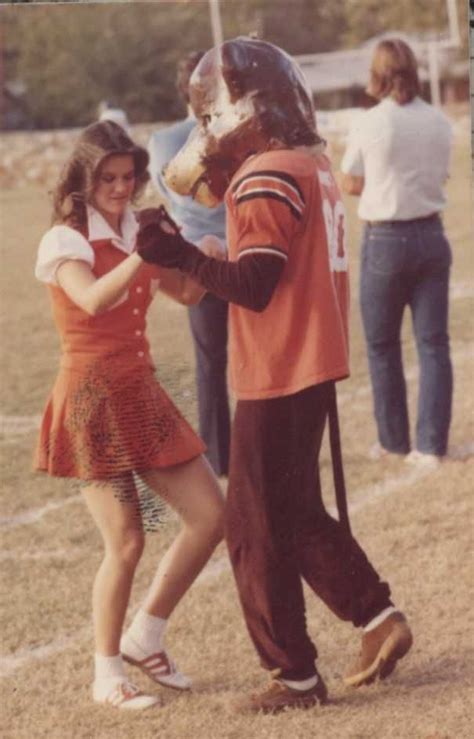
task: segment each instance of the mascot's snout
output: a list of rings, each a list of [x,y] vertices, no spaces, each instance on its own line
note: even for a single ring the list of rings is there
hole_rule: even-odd
[[[181,195],[191,195],[199,203],[211,207],[221,202],[234,173],[249,156],[269,148],[292,148],[296,146],[311,146],[321,141],[317,133],[313,105],[301,70],[291,57],[278,47],[266,42],[245,37],[238,37],[208,51],[197,66],[190,80],[190,99],[198,124],[183,147],[166,168],[165,177],[168,186]]]

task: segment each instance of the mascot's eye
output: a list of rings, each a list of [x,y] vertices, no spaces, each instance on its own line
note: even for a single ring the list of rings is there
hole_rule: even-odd
[[[201,116],[200,119],[201,124],[205,127],[211,122],[211,117],[209,114],[205,114]]]

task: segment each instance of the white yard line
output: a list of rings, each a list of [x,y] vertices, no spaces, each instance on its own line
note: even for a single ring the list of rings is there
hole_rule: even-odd
[[[452,283],[450,287],[450,300],[456,300],[461,299],[470,298],[474,296],[474,288],[471,282],[460,282]]]
[[[197,583],[205,583],[214,580],[224,572],[228,571],[230,568],[230,563],[227,556],[223,556],[210,561],[201,572],[194,582]]]
[[[22,513],[11,516],[0,517],[0,529],[11,529],[20,526],[35,523],[48,513],[53,510],[59,509],[65,506],[79,502],[81,500],[81,496],[79,494],[72,497],[57,501],[50,502],[39,508],[29,509]]]
[[[356,500],[348,505],[349,514],[354,514],[367,506],[377,502],[381,499],[387,497],[401,488],[409,486],[430,475],[436,474],[438,470],[444,468],[445,465],[449,465],[456,461],[464,461],[474,455],[474,442],[468,442],[460,446],[454,447],[450,450],[450,460],[441,462],[439,467],[434,468],[421,462],[412,464],[406,463],[406,471],[402,472],[401,474],[386,478],[365,488],[355,491],[352,497]],[[330,506],[327,511],[332,515],[337,515],[337,508]]]
[[[73,550],[69,549],[39,550],[32,552],[5,550],[0,550],[0,562],[7,562],[11,561],[15,563],[19,562],[30,561],[52,560],[57,559],[64,561],[71,561],[82,551],[77,547]]]
[[[15,415],[11,416],[5,415],[0,415],[0,434],[3,434],[7,436],[18,435],[22,435],[38,429],[40,425],[41,419],[41,415],[25,416],[19,416]]]
[[[25,647],[18,650],[10,655],[2,655],[0,659],[0,677],[7,677],[23,667],[37,661],[41,661],[55,655],[63,652],[78,645],[80,641],[90,636],[92,630],[92,626],[88,626],[80,629],[70,636],[63,636],[49,643],[35,647]]]

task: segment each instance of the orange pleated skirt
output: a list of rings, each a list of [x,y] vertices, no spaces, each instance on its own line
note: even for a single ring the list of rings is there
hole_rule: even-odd
[[[82,480],[105,480],[115,478],[125,472],[137,472],[175,465],[192,459],[205,451],[206,447],[171,401],[155,377],[153,368],[148,365],[131,367],[118,358],[99,357],[86,365],[61,367],[44,412],[34,462],[35,469],[54,476],[74,478]]]

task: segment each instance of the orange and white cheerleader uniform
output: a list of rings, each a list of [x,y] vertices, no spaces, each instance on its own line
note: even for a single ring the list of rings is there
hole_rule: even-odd
[[[122,298],[101,315],[91,316],[71,301],[56,282],[55,273],[61,262],[72,259],[86,261],[97,278],[112,270],[134,250],[138,223],[132,210],[128,209],[123,217],[122,238],[118,236],[94,208],[87,206],[87,226],[83,233],[64,225],[56,225],[46,233],[40,244],[35,273],[38,279],[48,284],[55,322],[61,339],[62,350],[59,371],[44,412],[34,463],[35,469],[56,476],[88,481],[118,479],[126,473],[166,467],[188,461],[205,451],[205,446],[170,400],[154,375],[155,369],[145,334],[147,309],[152,299],[152,290],[159,280],[159,268],[144,265]]]

